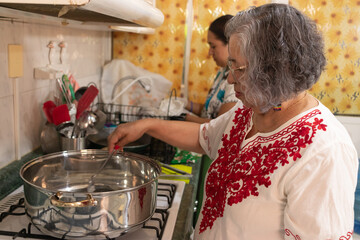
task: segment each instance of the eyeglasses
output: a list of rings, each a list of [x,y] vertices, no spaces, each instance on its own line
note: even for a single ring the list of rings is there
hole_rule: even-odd
[[[247,66],[245,65],[237,68],[233,68],[233,62],[229,60],[227,63],[228,66],[232,75],[233,75],[234,79],[236,79],[235,76],[235,71],[241,71],[247,68]]]
[[[235,79],[233,80],[237,80],[237,77],[235,75],[235,71],[237,71],[241,73],[243,73],[243,70],[247,68],[247,65],[242,66],[235,68],[233,68],[233,62],[229,60],[227,63],[227,65],[231,73],[233,78]]]

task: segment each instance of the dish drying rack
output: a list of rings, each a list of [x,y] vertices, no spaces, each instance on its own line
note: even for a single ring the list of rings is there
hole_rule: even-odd
[[[147,114],[150,112],[148,108],[141,106],[127,105],[108,103],[97,103],[96,105],[99,110],[103,111],[106,115],[106,124],[116,125],[116,126],[122,123],[131,122],[142,119],[147,118],[154,118],[166,120],[182,120],[182,116],[169,116],[169,108],[167,115],[161,115]],[[170,163],[176,153],[176,149],[172,146],[160,140],[155,138],[151,138],[151,142],[148,151],[144,154],[149,157],[164,163]],[[176,91],[174,88],[171,92],[169,100],[169,107],[170,105],[172,96],[174,91],[176,97]]]

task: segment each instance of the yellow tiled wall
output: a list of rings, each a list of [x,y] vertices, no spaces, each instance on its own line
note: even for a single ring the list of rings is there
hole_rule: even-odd
[[[359,90],[360,86],[359,74],[360,62],[359,54],[360,20],[360,0],[292,0],[288,3],[294,6],[315,20],[324,35],[326,54],[328,62],[327,68],[320,80],[309,92],[315,96],[335,113],[342,114],[360,114]],[[165,14],[165,20],[163,25],[157,29],[155,35],[145,35],[117,32],[113,33],[113,57],[126,59],[150,71],[160,73],[174,83],[173,87],[179,91],[182,79],[186,24],[186,1],[180,0],[157,0],[157,7]],[[269,0],[239,0],[193,0],[194,14],[192,32],[188,97],[195,102],[204,102],[208,91],[218,68],[212,58],[208,56],[207,32],[209,24],[218,17],[225,14],[233,14],[250,6],[257,6],[271,1]]]
[[[360,27],[360,1],[356,0],[324,0],[320,1],[312,0],[291,0],[290,4],[302,11],[316,21],[324,36],[327,61],[328,61],[326,70],[322,75],[319,82],[309,91],[331,110],[335,113],[342,114],[360,114],[360,101],[359,97],[360,81],[360,66],[360,51],[359,47]]]
[[[182,80],[186,25],[186,5],[187,1],[181,0],[157,0],[156,7],[160,9],[165,15],[164,24],[156,30],[155,35],[144,35],[132,33],[116,32],[113,33],[113,58],[120,58],[128,60],[134,64],[150,71],[159,73],[168,79],[173,82],[173,86],[179,93]],[[203,103],[210,88],[218,68],[212,58],[208,56],[207,32],[209,24],[218,17],[225,14],[234,14],[239,11],[254,5],[260,5],[270,1],[268,0],[260,0],[256,1],[246,0],[241,1],[227,0],[193,0],[194,12],[194,18],[192,32],[191,50],[189,76],[189,83],[188,95],[191,100]]]
[[[207,34],[210,23],[217,18],[226,14],[235,14],[239,11],[246,9],[250,6],[257,6],[271,1],[267,0],[252,1],[250,0],[237,1],[231,0],[194,0],[194,19],[192,35],[190,64],[189,75],[189,82],[188,80],[189,88],[188,95],[190,99],[196,102],[205,102],[207,94],[212,84],[218,69],[213,59],[208,54],[209,46],[207,43]]]

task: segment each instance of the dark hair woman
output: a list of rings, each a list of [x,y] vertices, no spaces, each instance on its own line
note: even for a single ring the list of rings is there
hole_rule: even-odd
[[[204,104],[189,102],[185,108],[191,112],[186,114],[185,120],[200,123],[208,122],[212,119],[217,117],[234,107],[237,101],[233,87],[229,85],[226,79],[229,73],[229,70],[227,66],[228,54],[228,40],[224,34],[226,22],[234,16],[231,15],[223,15],[212,22],[209,27],[207,38],[209,46],[209,54],[221,69],[217,73],[211,88],[208,93],[206,101]]]

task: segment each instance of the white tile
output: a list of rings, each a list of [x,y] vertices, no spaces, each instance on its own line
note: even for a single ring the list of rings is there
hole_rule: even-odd
[[[1,32],[0,45],[0,111],[7,114],[1,114],[0,119],[0,134],[1,138],[0,143],[2,147],[0,149],[0,168],[14,160],[15,156],[15,152],[14,119],[13,114],[14,110],[13,103],[14,94],[13,85],[14,80],[7,77],[8,70],[7,61],[7,48],[8,44],[22,44],[24,52],[23,55],[24,76],[19,79],[19,83],[20,135],[20,154],[25,155],[40,146],[40,133],[45,120],[42,110],[42,104],[46,101],[52,99],[51,92],[56,86],[55,80],[44,80],[34,79],[34,68],[39,67],[45,67],[49,63],[48,59],[49,51],[47,45],[52,39],[55,43],[55,47],[52,51],[52,62],[60,62],[60,49],[58,45],[61,41],[65,41],[66,45],[62,56],[64,62],[81,86],[87,85],[90,82],[95,82],[99,87],[99,82],[101,75],[101,69],[105,62],[110,60],[111,54],[111,33],[107,31],[106,32],[89,30],[73,29],[60,26],[49,26],[36,24],[13,23],[0,20],[0,31]]]
[[[1,97],[0,100],[0,147],[0,168],[6,165],[15,159],[15,146],[13,116],[14,115],[13,108],[13,99],[11,95],[7,97]]]
[[[21,94],[20,99],[20,137],[21,135],[20,144],[20,151],[21,155],[25,155],[30,151],[36,148],[40,145],[40,136],[41,130],[46,121],[42,109],[42,105],[45,101],[44,97],[46,96],[47,92],[47,87],[42,89],[37,89],[30,91]]]

